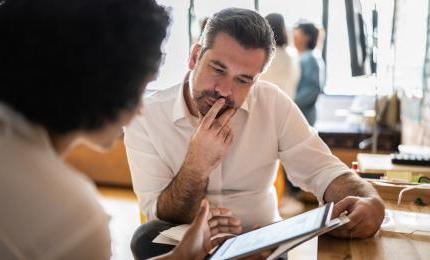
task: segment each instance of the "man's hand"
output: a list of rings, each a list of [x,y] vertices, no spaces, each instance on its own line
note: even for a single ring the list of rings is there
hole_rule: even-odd
[[[192,137],[184,163],[183,168],[191,172],[200,174],[203,178],[207,178],[212,171],[214,169],[220,164],[233,140],[233,134],[229,124],[230,120],[235,113],[235,109],[229,109],[222,114],[219,118],[216,118],[217,114],[222,108],[225,102],[224,98],[219,98],[214,104],[205,116],[201,119],[199,127],[196,130]]]
[[[210,231],[212,236],[223,233],[227,233],[237,235],[242,232],[242,228],[240,219],[233,215],[230,209],[224,208],[211,208],[210,211],[211,217],[209,220]]]
[[[233,134],[231,129],[229,123],[236,110],[234,109],[228,109],[217,118],[215,118],[224,105],[225,100],[222,98],[217,100],[205,116],[201,120],[200,124],[192,136],[184,162],[178,173],[169,184],[161,193],[158,198],[157,205],[157,216],[161,219],[170,222],[179,224],[186,223],[191,223],[198,211],[200,202],[206,195],[209,178],[210,173],[220,164],[233,140]]]
[[[372,197],[367,198],[352,196],[348,196],[336,203],[333,210],[332,218],[336,218],[343,212],[347,211],[350,222],[329,233],[335,236],[347,238],[366,238],[374,235],[378,230],[384,218],[384,205],[380,199]]]

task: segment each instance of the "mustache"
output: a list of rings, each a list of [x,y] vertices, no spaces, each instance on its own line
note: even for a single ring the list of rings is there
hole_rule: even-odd
[[[235,103],[230,97],[226,97],[222,96],[218,93],[216,91],[210,90],[203,90],[199,96],[197,98],[196,96],[196,101],[200,101],[204,99],[205,98],[210,98],[214,100],[215,101],[219,99],[219,98],[223,98],[225,99],[224,110],[226,110],[230,108],[234,108],[235,107]]]

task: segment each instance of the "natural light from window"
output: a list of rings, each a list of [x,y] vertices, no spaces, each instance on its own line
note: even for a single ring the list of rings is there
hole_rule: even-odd
[[[393,5],[393,0],[361,0],[363,18],[366,24],[367,37],[369,48],[372,42],[371,27],[371,14],[376,2],[378,13],[378,49],[377,53],[378,69],[378,81],[372,76],[351,77],[349,45],[348,39],[345,6],[345,1],[337,0],[329,2],[329,8],[326,57],[327,79],[324,90],[325,94],[344,95],[374,95],[376,83],[380,93],[391,93],[393,85],[407,85],[411,88],[421,85],[423,54],[425,49],[426,11],[426,0],[398,1],[403,5],[401,19],[398,26],[398,38],[409,39],[398,43],[397,50],[397,61],[401,59],[403,64],[396,64],[396,70],[402,72],[395,79],[393,75],[395,58],[394,50],[391,44]],[[169,37],[164,46],[166,56],[164,64],[160,68],[158,79],[149,85],[148,89],[160,89],[167,88],[181,81],[188,69],[187,63],[189,50],[188,27],[188,9],[191,2],[184,0],[157,0],[161,4],[170,7],[172,20]],[[303,19],[313,22],[322,28],[322,1],[312,0],[292,0],[288,1],[272,0],[259,0],[259,11],[263,16],[273,12],[278,12],[284,16],[287,28],[290,32],[296,22]],[[237,7],[254,9],[255,0],[220,0],[216,1],[194,0],[194,18],[191,25],[193,37],[197,38],[199,33],[199,24],[201,20],[226,7]],[[289,33],[291,45],[293,42]],[[410,47],[412,42],[415,47]]]

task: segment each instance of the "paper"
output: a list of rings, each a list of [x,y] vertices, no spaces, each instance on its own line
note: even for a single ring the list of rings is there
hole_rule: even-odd
[[[188,229],[189,229],[190,225],[186,224],[182,224],[184,225],[179,225],[171,228],[167,230],[160,232],[160,234],[151,242],[155,243],[173,245],[178,245],[183,238]],[[228,236],[232,236],[233,234],[224,233],[220,233],[212,237],[211,239],[214,239],[220,237]]]
[[[155,243],[164,244],[175,245],[179,244],[186,232],[189,228],[190,225],[186,224],[182,225],[179,225],[163,231],[151,242]]]
[[[172,239],[168,237],[166,237],[160,234],[161,235],[159,235],[151,242],[155,243],[171,245],[177,246],[175,245],[179,244],[179,241]]]
[[[388,231],[402,233],[406,233],[406,234],[419,232],[420,233],[430,234],[430,214],[393,210],[385,209],[385,217],[380,229],[384,231]]]

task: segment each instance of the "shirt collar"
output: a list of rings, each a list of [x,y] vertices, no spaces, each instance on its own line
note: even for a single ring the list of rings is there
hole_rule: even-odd
[[[188,83],[188,79],[189,73],[187,73],[179,88],[178,89],[173,107],[172,114],[172,120],[174,123],[182,119],[187,119],[192,120],[192,116],[189,111],[185,101],[184,95],[184,91],[185,87]]]
[[[188,119],[190,123],[194,123],[192,122],[198,119],[192,115],[191,115],[185,101],[184,94],[185,87],[188,86],[188,83],[190,72],[188,72],[185,77],[183,81],[178,89],[177,96],[173,105],[172,118],[172,122],[177,122],[182,119]],[[249,111],[249,101],[251,94],[252,90],[251,90],[241,107],[238,109],[244,111],[248,113]]]

